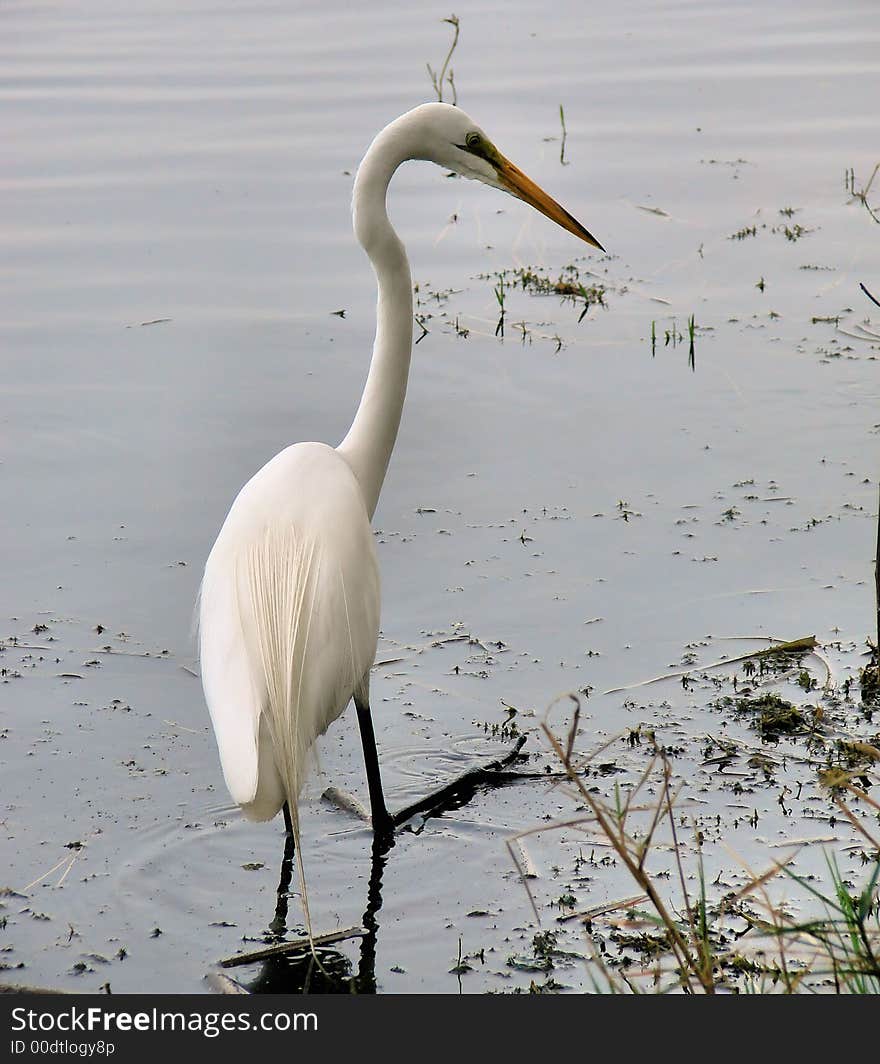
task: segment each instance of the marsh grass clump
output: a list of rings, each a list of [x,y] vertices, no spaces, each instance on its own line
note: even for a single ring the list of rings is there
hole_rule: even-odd
[[[755,237],[757,234],[757,226],[755,225],[744,227],[732,234],[728,239],[741,241],[749,237]]]
[[[862,668],[859,673],[860,690],[862,703],[874,706],[880,705],[880,666],[877,661],[875,652],[874,659]]]
[[[481,728],[486,735],[503,740],[516,739],[521,734],[516,721],[513,716],[509,716],[502,722],[478,721],[473,721],[474,726]]]
[[[647,764],[629,787],[615,786],[611,796],[601,796],[589,767],[608,744],[583,759],[574,753],[580,706],[572,695],[575,706],[568,729],[558,736],[545,718],[542,729],[567,778],[567,790],[578,812],[551,827],[600,836],[641,893],[638,897],[588,911],[582,923],[591,955],[590,975],[596,992],[740,992],[793,994],[801,992],[880,993],[880,841],[875,834],[880,807],[864,787],[880,782],[874,761],[854,783],[854,772],[838,771],[828,798],[863,839],[862,862],[868,872],[858,889],[843,876],[833,855],[827,856],[828,882],[822,886],[815,876],[797,875],[790,866],[798,851],[772,860],[765,872],[746,871],[745,885],[736,890],[708,880],[702,852],[703,833],[695,821],[691,826],[694,845],[686,842],[687,817],[679,807],[683,782],[676,782],[668,755],[654,742]],[[778,696],[751,699],[750,711],[767,717],[770,726],[796,726],[797,708]],[[792,915],[790,904],[773,900],[770,884],[781,877],[797,887],[814,914],[799,919]],[[542,932],[535,936],[530,963],[547,973],[555,963],[556,932]],[[549,830],[542,826],[522,835]]]
[[[736,700],[735,707],[738,712],[752,716],[754,725],[764,738],[770,738],[783,734],[799,733],[805,730],[806,719],[801,709],[774,692],[768,692],[754,698],[744,697]]]
[[[695,314],[690,314],[687,321],[688,363],[690,368],[695,372],[695,346],[697,327],[695,321]],[[672,318],[669,326],[664,329],[664,346],[675,348],[685,340],[685,336],[681,331],[675,318]],[[650,334],[652,358],[656,356],[658,337],[656,320],[652,320]]]
[[[744,676],[762,678],[783,675],[799,665],[804,655],[815,650],[818,644],[815,635],[799,639],[776,644],[744,657],[743,672]]]
[[[569,263],[556,277],[542,269],[529,266],[517,268],[511,272],[512,283],[531,295],[542,296],[556,296],[581,308],[579,322],[583,320],[590,307],[596,305],[605,306],[606,289],[603,284],[590,281],[585,283],[577,266]]]
[[[810,971],[812,977],[820,976],[836,993],[880,994],[880,869],[880,853],[878,840],[868,836],[875,850],[870,875],[861,890],[853,894],[850,886],[843,877],[833,856],[826,858],[831,886],[830,894],[817,888],[805,878],[786,869],[786,875],[821,904],[823,911],[821,916],[775,929],[777,936],[805,936],[817,944],[818,952]],[[842,800],[838,800],[841,809],[852,815]],[[793,989],[799,989],[800,979]]]
[[[575,265],[571,264],[563,269],[555,279],[550,275],[532,267],[521,267],[513,271],[514,281],[531,294],[542,295],[556,295],[574,299],[581,298],[592,304],[604,305],[605,286],[593,283],[585,286]]]
[[[557,944],[558,932],[547,930],[536,933],[533,937],[530,954],[512,954],[507,959],[507,966],[520,971],[547,973],[559,967],[570,967],[583,959],[580,954],[561,949]],[[558,983],[552,989],[561,989]]]
[[[771,232],[783,234],[787,240],[791,242],[795,242],[815,230],[802,226],[798,222],[793,225],[774,226]]]
[[[786,222],[778,225],[769,226],[769,232],[776,234],[782,234],[789,242],[795,242],[814,231],[813,229],[797,223],[790,224]],[[756,223],[742,228],[729,235],[729,240],[741,241],[753,237],[757,237],[759,227]],[[786,218],[791,219],[795,212],[796,208],[783,208],[778,212]],[[768,223],[762,223],[760,227],[763,231],[768,229]],[[758,286],[763,292],[763,277]]]

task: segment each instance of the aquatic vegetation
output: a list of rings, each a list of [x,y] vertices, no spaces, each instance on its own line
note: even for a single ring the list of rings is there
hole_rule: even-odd
[[[439,102],[443,102],[444,96],[444,82],[449,86],[452,95],[451,104],[457,105],[457,92],[454,80],[454,71],[448,66],[458,43],[460,30],[460,22],[457,16],[453,14],[441,21],[453,26],[453,40],[439,71],[435,71],[428,62],[426,65],[429,77]]]
[[[851,202],[858,202],[863,205],[875,222],[880,223],[880,216],[875,208],[872,208],[868,201],[868,197],[875,179],[880,171],[880,163],[876,163],[869,179],[862,187],[857,189],[855,172],[852,166],[845,171],[845,188],[851,198]]]
[[[670,754],[651,739],[652,751],[646,767],[626,790],[618,786],[605,798],[590,782],[594,762],[608,744],[586,758],[578,758],[572,743],[580,710],[577,700],[566,735],[557,735],[546,719],[541,729],[565,772],[580,811],[575,821],[565,820],[564,826],[576,825],[602,836],[642,894],[577,915],[582,917],[594,987],[599,992],[692,992],[797,993],[823,989],[838,993],[880,993],[880,841],[869,826],[880,818],[880,805],[845,772],[821,779],[827,795],[867,844],[862,855],[869,872],[857,890],[841,872],[834,854],[826,854],[827,886],[790,868],[794,854],[773,861],[764,872],[746,871],[746,884],[737,890],[711,891],[707,876],[700,828],[691,824],[692,845],[688,848],[680,831],[689,821],[679,810],[681,784],[675,783]],[[819,914],[798,917],[771,896],[770,883],[781,876],[798,886],[807,902],[819,902]],[[749,701],[749,711],[771,719],[776,729],[789,732],[797,709],[775,695]],[[556,935],[548,931],[546,943],[535,936],[532,958],[516,958],[517,962],[549,972],[556,948]],[[672,850],[674,873],[652,871],[658,852]],[[608,919],[623,910],[625,918]]]

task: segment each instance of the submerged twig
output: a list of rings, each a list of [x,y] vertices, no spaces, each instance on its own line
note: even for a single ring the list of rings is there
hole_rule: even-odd
[[[219,962],[221,967],[226,968],[244,965],[284,955],[293,952],[308,951],[311,945],[326,945],[353,938],[359,938],[365,936],[368,932],[362,927],[356,926],[349,928],[311,936],[305,936],[285,942],[275,944],[262,949],[224,959]]]
[[[648,900],[648,894],[641,893],[617,901],[595,905],[587,909],[565,914],[556,918],[558,923],[563,923],[578,919],[585,922],[622,909],[629,909]]]
[[[669,679],[679,679],[709,669],[737,663],[756,658],[762,658],[784,653],[802,653],[815,651],[818,644],[815,635],[790,641],[782,641],[770,647],[731,658],[722,659],[708,664],[696,666],[692,668],[656,676],[646,680],[604,691],[605,695],[618,693],[649,685]]]

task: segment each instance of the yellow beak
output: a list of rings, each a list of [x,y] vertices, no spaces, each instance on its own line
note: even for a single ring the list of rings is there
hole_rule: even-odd
[[[511,162],[499,153],[499,160],[495,163],[500,182],[512,194],[533,207],[566,230],[598,249],[604,252],[603,246],[571,215]]]

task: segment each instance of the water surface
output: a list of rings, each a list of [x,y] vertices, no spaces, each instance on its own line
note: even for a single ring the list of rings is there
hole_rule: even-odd
[[[410,254],[429,333],[417,347],[401,434],[375,521],[384,585],[382,668],[373,677],[376,725],[393,807],[503,747],[484,731],[517,707],[521,726],[534,727],[557,694],[590,686],[582,748],[640,724],[691,750],[677,767],[707,817],[725,815],[709,860],[735,879],[735,862],[721,842],[760,864],[774,841],[806,834],[807,798],[786,818],[770,785],[742,801],[761,812],[760,829],[731,827],[731,795],[699,767],[699,738],[726,729],[759,746],[753,732],[707,709],[708,695],[673,684],[604,696],[602,692],[674,670],[693,644],[704,662],[757,647],[753,637],[818,635],[839,680],[854,675],[873,618],[872,557],[876,511],[878,318],[857,283],[880,289],[880,228],[844,188],[847,167],[864,183],[875,165],[879,35],[872,4],[557,4],[552,17],[516,0],[458,4],[463,34],[453,62],[460,103],[512,159],[579,217],[611,252],[593,255],[523,205],[419,163],[395,178],[391,212]],[[261,934],[273,915],[281,845],[280,824],[246,825],[229,806],[197,679],[191,620],[202,564],[235,492],[259,466],[290,441],[344,436],[365,375],[375,319],[372,273],[349,228],[351,175],[376,130],[432,93],[424,64],[440,65],[450,35],[441,11],[395,3],[326,13],[326,4],[86,3],[5,4],[2,23],[3,229],[0,414],[2,597],[2,853],[4,980],[82,990],[197,991],[212,964]],[[534,782],[492,793],[398,841],[384,872],[375,972],[380,992],[527,989],[534,976],[506,964],[529,945],[537,923],[503,841],[572,807],[566,796]],[[360,921],[370,872],[368,831],[318,797],[329,783],[366,796],[354,722],[346,716],[328,733],[304,818],[316,926],[330,928]],[[572,890],[583,907],[632,892],[613,867],[578,879],[570,865],[582,839],[530,841],[541,919],[555,927],[554,900]],[[496,339],[495,273],[531,264],[554,275],[572,261],[608,294],[579,324],[579,307],[517,291],[509,295],[505,340]],[[684,344],[662,342],[695,315],[696,370]],[[485,959],[460,979],[451,972],[460,943]],[[565,970],[566,986],[589,986],[585,968]],[[619,750],[621,767],[634,772],[645,755]],[[560,164],[559,104],[567,122],[565,165]],[[551,764],[536,733],[533,767]],[[434,642],[467,633],[483,643]],[[801,868],[822,862],[808,847]]]

